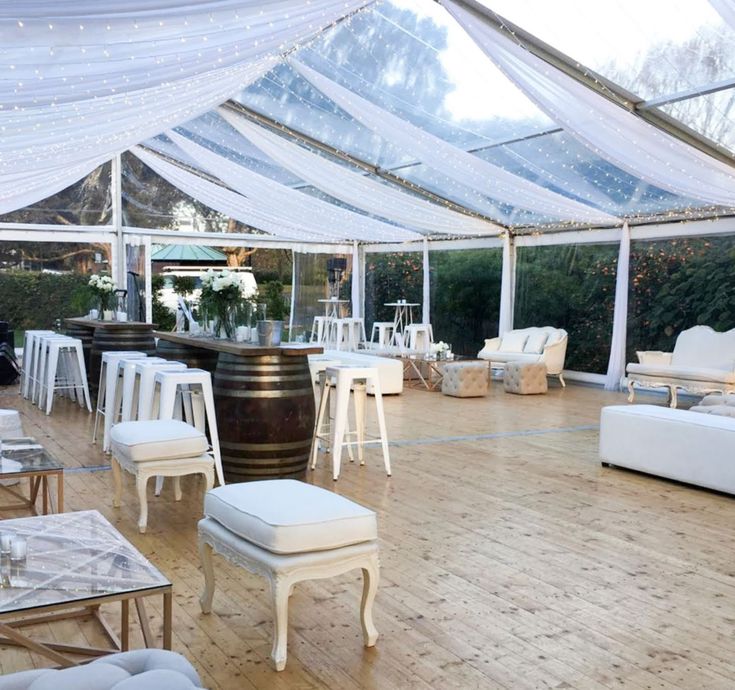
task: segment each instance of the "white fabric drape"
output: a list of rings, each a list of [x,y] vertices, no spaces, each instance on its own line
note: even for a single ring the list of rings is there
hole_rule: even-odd
[[[441,0],[442,4],[467,32],[491,60],[538,106],[573,136],[597,154],[633,175],[666,190],[713,204],[735,206],[735,170],[691,147],[648,123],[540,59],[491,26],[484,17],[451,0]]]
[[[619,219],[604,212],[544,188],[462,150],[379,107],[294,59],[290,59],[288,63],[315,87],[364,126],[422,162],[458,182],[503,203],[559,219],[597,224],[619,224]]]
[[[426,324],[430,323],[430,271],[429,248],[429,244],[427,239],[424,239],[423,244],[423,249],[422,268],[423,272],[422,309],[422,323]]]
[[[130,151],[159,175],[185,193],[212,208],[236,220],[282,239],[301,241],[333,242],[334,238],[323,233],[321,223],[303,219],[298,223],[294,223],[278,214],[277,210],[267,204],[256,204],[252,200],[185,170],[174,164],[164,160],[157,155],[136,146]]]
[[[353,318],[361,318],[362,314],[361,301],[361,282],[362,280],[360,266],[360,257],[359,246],[357,242],[353,242],[352,261],[351,292],[351,313]]]
[[[727,24],[735,30],[735,0],[710,0],[711,5],[715,8]]]
[[[14,177],[20,174],[43,176],[54,170],[54,191],[70,185],[101,162],[145,139],[199,115],[221,103],[270,69],[283,51],[312,36],[338,18],[366,4],[364,0],[280,0],[264,3],[253,0],[154,0],[132,3],[125,0],[86,0],[67,4],[52,0],[28,0],[19,4],[0,3],[0,165],[0,211],[5,212],[49,195],[39,183],[35,195]]]
[[[630,229],[626,221],[622,228],[616,274],[616,285],[612,335],[608,367],[604,386],[606,390],[619,390],[622,377],[625,374],[628,306],[630,244]]]
[[[335,239],[354,239],[369,241],[415,240],[422,237],[417,233],[353,212],[286,186],[246,168],[170,130],[166,135],[204,170],[217,177],[230,187],[249,198],[252,203],[261,207],[264,212],[272,211],[296,225],[306,218],[319,223],[323,233]]]
[[[498,335],[501,336],[513,329],[513,308],[515,281],[515,262],[516,254],[515,245],[510,234],[506,233],[503,238],[501,285],[499,312]]]
[[[403,225],[431,233],[476,235],[499,234],[503,229],[490,222],[462,214],[377,181],[308,150],[225,108],[219,108],[218,113],[241,134],[277,163],[320,190],[355,207]]]

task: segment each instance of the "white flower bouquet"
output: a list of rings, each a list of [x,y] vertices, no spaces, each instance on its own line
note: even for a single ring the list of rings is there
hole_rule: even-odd
[[[89,278],[88,285],[93,295],[99,300],[100,308],[100,312],[109,311],[112,307],[112,299],[115,288],[114,282],[111,277],[107,275],[94,274]]]
[[[223,330],[226,338],[232,338],[235,333],[235,322],[234,315],[236,310],[243,298],[240,280],[236,274],[226,269],[219,272],[210,269],[201,274],[202,286],[200,300],[200,308],[213,314],[215,318],[215,334],[219,335]]]
[[[431,343],[430,348],[430,352],[437,355],[445,353],[450,350],[450,346],[446,343],[442,341],[437,341],[439,342]]]

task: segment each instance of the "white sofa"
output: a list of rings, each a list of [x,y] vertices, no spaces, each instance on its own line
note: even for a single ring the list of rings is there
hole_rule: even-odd
[[[323,354],[317,355],[309,355],[308,357],[312,380],[317,384],[319,372],[325,370],[327,366],[340,364],[377,367],[382,395],[399,394],[403,392],[403,365],[400,359],[359,352],[335,350],[325,350]],[[368,394],[373,394],[372,385],[368,384],[367,390]]]
[[[564,364],[568,338],[567,332],[563,328],[547,327],[533,327],[508,331],[503,336],[485,340],[485,345],[478,354],[478,358],[490,361],[492,366],[509,362],[525,362],[542,363],[546,365],[548,375],[557,376],[562,386],[566,386],[562,375]]]
[[[649,351],[637,351],[639,362],[627,364],[629,402],[634,402],[635,386],[654,388],[666,387],[670,393],[670,407],[675,408],[677,404],[677,391],[682,390],[690,393],[703,395],[714,392],[735,392],[735,329],[725,332],[717,332],[707,326],[696,326],[680,333],[676,340],[673,352]]]
[[[724,492],[735,494],[735,463],[732,458],[735,445],[735,418],[650,405],[622,406],[606,406],[601,412],[599,456],[602,463],[631,469]]]

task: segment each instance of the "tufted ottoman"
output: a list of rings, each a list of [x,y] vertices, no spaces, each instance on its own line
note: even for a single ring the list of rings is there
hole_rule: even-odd
[[[7,409],[0,409],[0,440],[7,439],[20,438],[24,436],[19,413],[15,410]]]
[[[444,395],[456,397],[482,397],[487,395],[489,379],[488,361],[472,361],[470,362],[445,363],[441,390]]]
[[[212,552],[217,552],[231,562],[266,578],[270,583],[275,622],[272,656],[277,671],[284,670],[287,654],[288,600],[294,585],[303,580],[331,577],[361,567],[364,581],[361,609],[361,620],[365,646],[374,646],[379,636],[372,619],[372,608],[378,584],[379,571],[376,514],[371,511],[335,493],[295,480],[269,480],[221,486],[209,491],[205,497],[204,518],[199,523],[199,547],[205,579],[205,588],[200,600],[203,613],[211,613],[215,585]]]
[[[201,682],[197,673],[192,666],[183,656],[166,650],[146,649],[114,654],[97,659],[87,664],[63,669],[39,669],[20,672],[0,677],[0,690],[118,690],[174,690],[202,690]]]
[[[547,369],[545,363],[525,362],[509,362],[505,364],[503,380],[505,392],[524,395],[535,394],[542,394],[546,393],[548,389],[547,376]]]

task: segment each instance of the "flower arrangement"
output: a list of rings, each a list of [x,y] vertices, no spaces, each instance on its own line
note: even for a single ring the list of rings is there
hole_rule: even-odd
[[[442,341],[437,341],[439,342],[431,343],[430,348],[430,352],[433,354],[442,354],[447,352],[450,350],[450,346],[446,343]]]
[[[223,330],[226,338],[232,338],[235,333],[235,324],[234,313],[242,298],[241,283],[236,274],[226,269],[219,272],[209,269],[201,275],[202,286],[200,300],[200,307],[205,310],[213,312],[215,324],[215,334],[219,336]]]
[[[101,314],[112,309],[112,299],[115,288],[114,282],[110,276],[106,275],[93,274],[88,281],[88,286],[93,294],[99,300]]]

